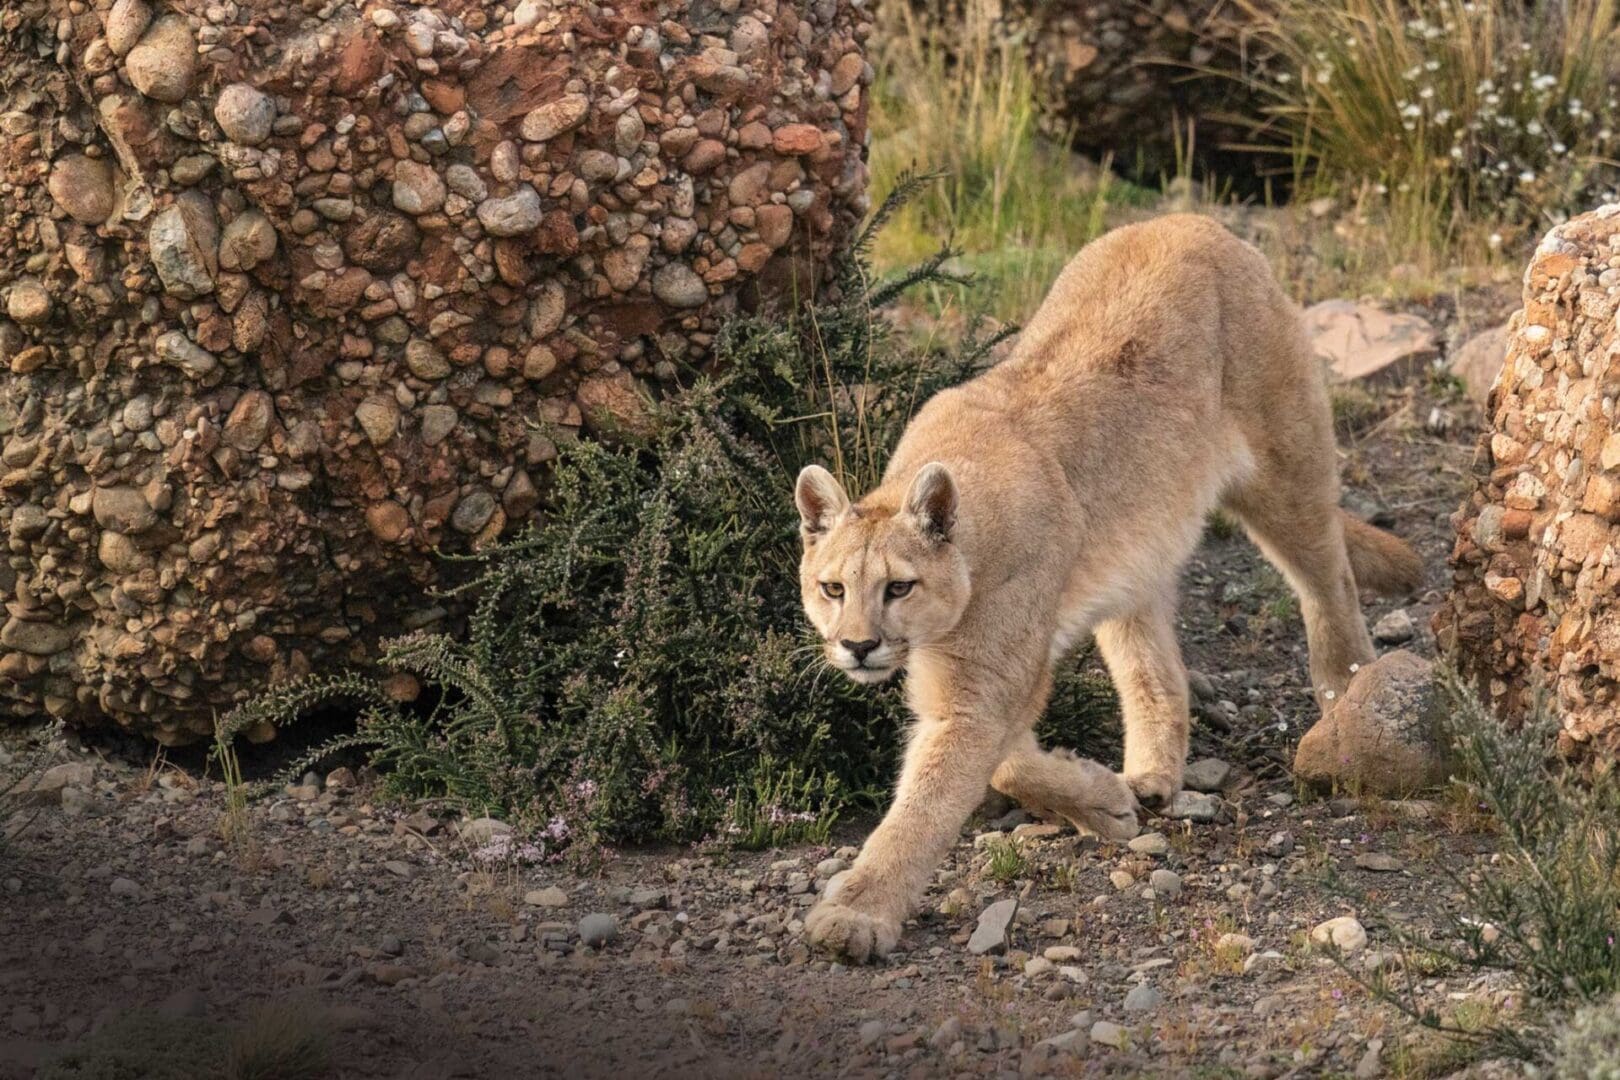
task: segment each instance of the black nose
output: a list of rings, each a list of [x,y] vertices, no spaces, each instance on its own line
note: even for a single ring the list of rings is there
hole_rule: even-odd
[[[858,663],[863,663],[867,656],[880,645],[880,641],[876,639],[869,639],[860,641],[841,640],[840,644],[853,655]]]

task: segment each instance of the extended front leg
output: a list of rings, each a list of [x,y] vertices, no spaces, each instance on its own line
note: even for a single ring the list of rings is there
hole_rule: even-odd
[[[1001,754],[1005,729],[998,717],[949,707],[939,716],[919,722],[907,747],[894,802],[849,871],[835,877],[805,923],[810,943],[859,962],[886,955],[898,941],[902,922],[919,902],[936,868],[957,838],[964,823],[981,800]]]

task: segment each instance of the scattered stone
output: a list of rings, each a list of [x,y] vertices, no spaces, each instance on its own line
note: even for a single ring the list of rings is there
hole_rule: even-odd
[[[1372,630],[1372,636],[1375,643],[1383,645],[1398,645],[1411,641],[1415,633],[1415,628],[1412,618],[1406,610],[1398,608],[1381,617],[1375,624]]]
[[[1355,674],[1342,700],[1331,708],[1302,738],[1295,754],[1295,777],[1308,784],[1400,797],[1444,781],[1447,771],[1440,726],[1446,706],[1435,682],[1431,663],[1406,650],[1396,650],[1382,656]]]
[[[1347,300],[1328,300],[1311,306],[1303,312],[1304,327],[1315,351],[1336,378],[1343,380],[1398,379],[1419,371],[1438,356],[1439,338],[1432,325],[1417,315],[1393,313],[1373,303]]]
[[[1214,822],[1219,816],[1221,805],[1220,799],[1213,795],[1184,790],[1177,793],[1164,813],[1167,818],[1203,823]]]
[[[113,878],[110,887],[111,895],[127,899],[140,899],[141,891],[138,885],[131,879],[122,876]]]
[[[612,915],[605,913],[593,913],[585,916],[579,921],[577,930],[582,945],[592,948],[601,948],[615,939],[618,933],[617,919]]]
[[[1061,945],[1047,947],[1043,953],[1044,958],[1058,964],[1072,963],[1078,960],[1082,954],[1080,949],[1075,946],[1066,946]]]
[[[1346,955],[1354,954],[1366,945],[1368,939],[1365,930],[1358,920],[1350,916],[1340,916],[1322,922],[1311,930],[1309,937],[1311,943],[1319,947],[1332,947]]]
[[[1375,872],[1398,872],[1401,868],[1401,863],[1394,857],[1382,852],[1367,852],[1356,855],[1353,863],[1359,868]]]
[[[1014,897],[995,902],[982,911],[967,946],[972,955],[981,955],[1005,952],[1008,942],[1008,934],[1018,909],[1018,899]]]
[[[1153,870],[1149,877],[1149,885],[1157,896],[1172,899],[1179,897],[1183,888],[1183,883],[1181,877],[1171,870],[1161,868]]]
[[[1157,989],[1146,983],[1139,983],[1128,992],[1123,1001],[1122,1006],[1126,1012],[1145,1012],[1153,1010],[1163,1003],[1163,996]]]
[[[1089,1040],[1115,1049],[1124,1049],[1128,1042],[1128,1036],[1126,1030],[1118,1024],[1104,1020],[1098,1020],[1091,1027],[1089,1033]]]
[[[1203,758],[1190,763],[1185,769],[1183,782],[1185,787],[1195,792],[1216,793],[1222,791],[1233,770],[1227,762],[1212,758]]]
[[[1110,882],[1116,890],[1121,891],[1127,890],[1134,886],[1136,882],[1135,877],[1127,871],[1119,868],[1110,872],[1109,877]]]
[[[531,906],[554,908],[567,906],[569,901],[567,893],[558,886],[549,886],[542,888],[527,891],[524,896],[524,902]]]
[[[1140,834],[1127,842],[1128,849],[1139,854],[1156,855],[1164,855],[1169,849],[1168,839],[1161,833],[1156,831]]]
[[[1281,858],[1293,852],[1295,842],[1291,833],[1285,830],[1273,833],[1266,841],[1263,848],[1265,854],[1274,858]]]

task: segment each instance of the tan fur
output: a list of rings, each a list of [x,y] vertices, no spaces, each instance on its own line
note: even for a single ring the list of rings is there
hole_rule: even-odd
[[[800,579],[808,616],[826,641],[829,662],[868,683],[906,668],[908,702],[916,715],[892,806],[850,870],[834,881],[805,924],[813,942],[858,960],[885,954],[988,783],[1033,808],[1115,840],[1135,834],[1137,800],[1163,802],[1180,790],[1188,740],[1188,690],[1174,631],[1178,576],[1216,505],[1234,515],[1299,594],[1309,645],[1311,678],[1322,702],[1344,691],[1353,667],[1374,657],[1355,587],[1410,587],[1421,566],[1404,543],[1340,513],[1331,420],[1322,372],[1304,338],[1297,313],[1257,252],[1208,219],[1182,214],[1116,230],[1085,248],[1064,270],[1007,361],[927,402],[907,428],[880,486],[853,505],[831,473],[806,468],[795,491],[806,539]],[[1092,633],[1120,693],[1125,727],[1124,773],[1037,745],[1031,731],[1046,705],[1055,661]],[[885,593],[895,581],[915,583],[903,598]]]

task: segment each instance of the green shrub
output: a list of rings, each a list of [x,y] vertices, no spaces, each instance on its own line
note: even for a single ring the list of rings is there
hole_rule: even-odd
[[[905,710],[897,687],[862,688],[828,669],[801,616],[797,582],[798,524],[790,492],[797,471],[810,461],[826,461],[853,490],[873,484],[905,422],[925,398],[980,364],[990,343],[970,338],[959,350],[926,352],[903,346],[877,313],[913,284],[941,280],[946,251],[900,279],[868,285],[864,259],[871,235],[915,184],[908,179],[884,207],[826,295],[797,319],[740,318],[717,341],[714,372],[656,408],[656,435],[632,447],[582,441],[564,451],[550,480],[546,513],[518,538],[465,559],[468,580],[455,591],[473,605],[464,636],[417,633],[388,644],[383,666],[415,674],[440,691],[425,712],[400,708],[367,678],[350,674],[286,684],[224,719],[227,738],[263,718],[286,724],[322,701],[345,698],[358,706],[358,730],[316,752],[366,745],[396,791],[525,820],[531,836],[503,854],[548,859],[570,843],[715,838],[758,846],[793,838],[822,839],[839,810],[874,803],[890,778]],[[1108,706],[1093,682],[1071,671],[1058,698],[1075,737]]]

